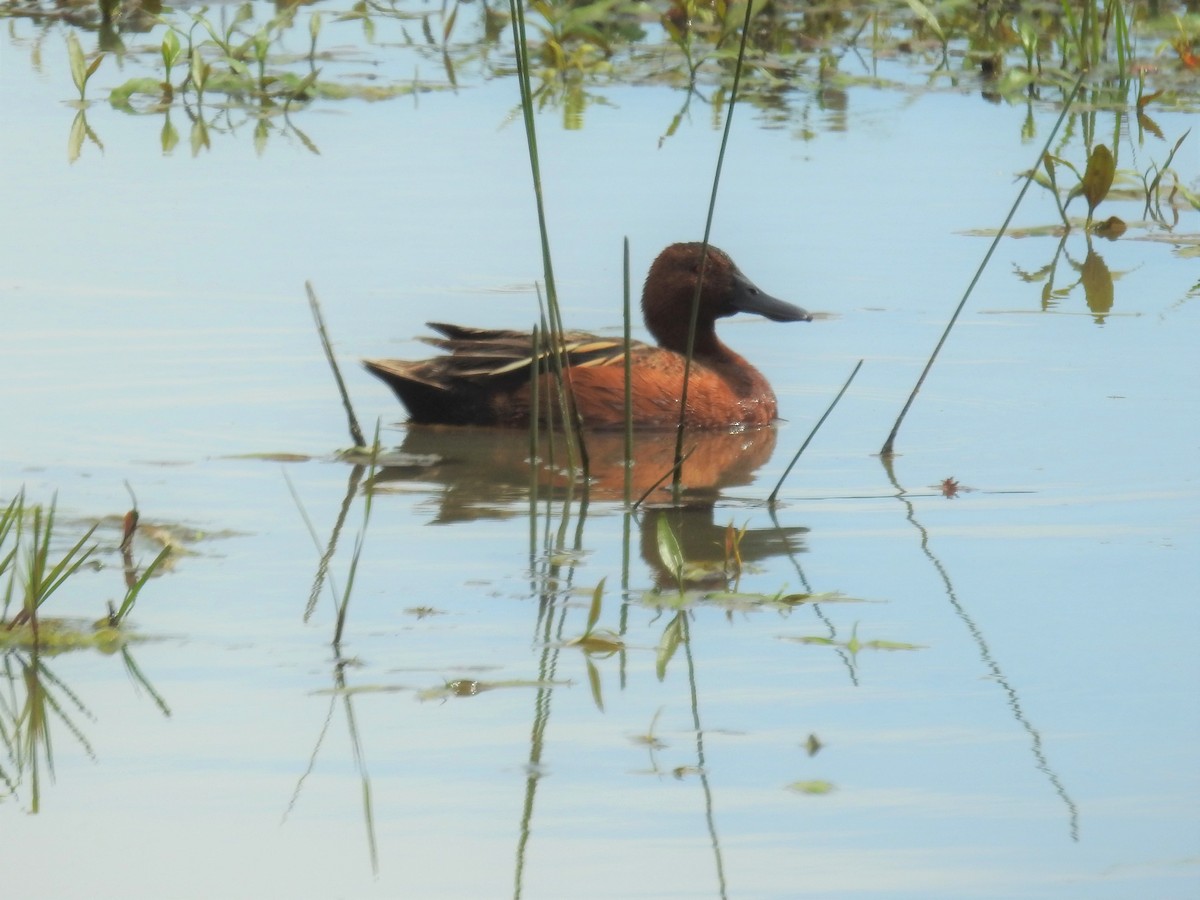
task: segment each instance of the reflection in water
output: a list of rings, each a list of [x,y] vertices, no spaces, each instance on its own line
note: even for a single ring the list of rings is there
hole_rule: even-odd
[[[5,761],[0,766],[0,801],[5,795],[18,796],[23,785],[28,785],[29,813],[38,814],[41,808],[41,779],[44,772],[54,777],[53,743],[52,734],[56,721],[67,731],[90,758],[95,759],[96,755],[81,726],[81,720],[95,721],[96,716],[75,691],[46,665],[45,655],[35,650],[6,649],[0,657],[0,740],[4,745]],[[147,692],[165,716],[171,715],[168,706],[140,670],[126,646],[121,646],[119,652],[132,681]]]
[[[426,482],[441,485],[435,524],[522,514],[516,502],[528,499],[531,486],[528,434],[520,430],[480,428],[444,427],[410,427],[400,448],[401,462],[398,466],[386,461],[373,483]],[[777,437],[772,427],[733,433],[713,432],[687,433],[684,446],[687,455],[682,472],[685,500],[690,503],[715,501],[723,489],[751,484],[756,471],[770,459]],[[672,469],[676,436],[673,431],[636,433],[633,464],[629,469],[631,499],[638,499],[649,492],[646,502],[670,499],[670,482],[662,477]],[[589,499],[620,502],[625,496],[624,436],[615,432],[589,432],[586,439],[590,463]],[[536,488],[543,498],[583,492],[580,486],[558,462],[563,456],[561,435],[544,435],[541,439]]]
[[[1040,732],[1027,717],[1017,690],[1011,683],[995,659],[984,635],[957,594],[949,570],[930,547],[928,532],[918,520],[910,496],[899,483],[892,467],[893,457],[880,456],[888,479],[897,492],[896,496],[904,505],[907,519],[919,532],[922,551],[934,568],[943,584],[945,594],[953,609],[975,643],[981,660],[993,679],[1002,688],[1013,717],[1029,736],[1036,768],[1044,774],[1067,809],[1068,829],[1072,841],[1079,842],[1079,815],[1078,808],[1046,757]]]
[[[423,483],[437,486],[429,501],[437,506],[432,524],[450,524],[484,518],[526,516],[533,491],[541,499],[621,502],[625,497],[624,436],[618,433],[594,432],[587,435],[591,479],[584,499],[582,487],[561,467],[544,462],[554,454],[562,456],[561,443],[551,450],[548,437],[543,439],[536,484],[531,484],[528,435],[511,429],[422,427],[409,427],[399,453],[410,465],[391,465],[379,471],[369,486],[378,491],[396,483]],[[631,498],[650,494],[642,506],[640,547],[643,559],[655,570],[659,585],[674,583],[659,554],[656,535],[659,518],[667,518],[688,562],[716,574],[727,554],[728,521],[716,521],[715,504],[724,489],[752,484],[756,471],[771,458],[777,435],[772,427],[732,433],[696,432],[685,436],[682,506],[658,507],[671,501],[670,479],[662,479],[673,464],[675,437],[672,431],[638,433],[635,437],[633,465],[629,469]],[[747,531],[740,540],[740,555],[745,564],[800,551],[804,527],[772,527]]]
[[[1066,247],[1070,231],[1064,231],[1050,262],[1036,271],[1027,272],[1018,268],[1015,273],[1026,283],[1044,282],[1041,293],[1041,307],[1043,311],[1055,310],[1076,288],[1082,287],[1086,304],[1097,324],[1102,324],[1113,309],[1115,301],[1114,278],[1103,258],[1095,249],[1090,234],[1087,240],[1087,254],[1082,263],[1073,258]],[[1079,276],[1075,281],[1064,286],[1056,286],[1055,280],[1059,265],[1063,258]]]

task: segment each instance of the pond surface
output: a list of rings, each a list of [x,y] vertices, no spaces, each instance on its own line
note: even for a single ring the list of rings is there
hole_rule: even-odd
[[[876,454],[1058,116],[1061,98],[994,101],[970,71],[932,79],[923,59],[845,56],[836,96],[802,80],[782,108],[736,107],[711,237],[765,290],[822,314],[809,325],[727,320],[721,335],[771,379],[784,419],[774,431],[700,441],[685,510],[660,492],[632,514],[620,499],[620,446],[596,438],[596,486],[590,498],[543,469],[532,501],[526,435],[408,428],[390,391],[352,363],[363,356],[422,357],[425,320],[526,328],[536,319],[541,257],[516,81],[482,62],[459,67],[452,85],[441,61],[381,25],[374,44],[328,12],[329,65],[389,84],[405,79],[437,88],[385,101],[319,99],[290,111],[291,126],[255,141],[255,120],[219,130],[195,154],[179,107],[180,143],[163,153],[164,113],[93,104],[78,148],[64,29],[13,17],[0,47],[0,155],[9,174],[0,188],[0,499],[57,500],[64,545],[98,519],[102,566],[74,577],[50,603],[54,614],[94,618],[122,591],[119,519],[135,491],[144,527],[134,550],[144,566],[168,534],[184,548],[139,597],[127,659],[98,653],[5,657],[4,724],[12,729],[34,677],[58,704],[33,759],[7,737],[0,799],[7,892],[24,897],[907,897],[1188,898],[1200,892],[1199,660],[1200,433],[1198,212],[1179,202],[1164,226],[1147,221],[1135,174],[1160,165],[1194,120],[1185,101],[1154,110],[1161,139],[1103,108],[1069,118],[1054,151],[1083,170],[1086,132],[1118,149],[1118,189],[1096,212],[1130,224],[1120,240],[1050,233],[1061,218],[1048,190],[1027,195],[904,424],[890,469]],[[568,327],[619,335],[622,239],[630,239],[634,287],[663,245],[701,237],[724,112],[668,83],[612,79],[578,109],[548,101],[536,117],[557,287]],[[313,283],[364,428],[379,420],[393,466],[372,475],[336,458],[349,439],[304,295]],[[88,88],[95,98],[152,69],[160,35],[126,34],[127,57],[106,56]],[[658,546],[662,518],[710,579],[681,598]],[[864,367],[768,508],[765,498],[858,360]],[[1193,134],[1170,163],[1184,187],[1200,192],[1200,143]],[[620,650],[577,645],[602,580],[598,627],[619,634]],[[741,576],[716,576],[729,524],[744,529]],[[362,540],[338,656],[331,644],[356,540]],[[665,451],[647,436],[639,448],[640,479]],[[290,50],[307,51],[303,19]]]

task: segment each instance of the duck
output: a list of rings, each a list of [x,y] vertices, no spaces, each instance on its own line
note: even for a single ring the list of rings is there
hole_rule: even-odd
[[[657,344],[630,343],[633,426],[639,429],[675,428],[679,422],[690,316],[697,285],[701,285],[684,424],[687,429],[710,430],[769,426],[778,416],[777,399],[766,377],[717,337],[715,321],[745,311],[776,322],[812,321],[812,313],[758,289],[723,250],[697,241],[671,244],[656,257],[645,280],[641,303],[645,325]],[[427,360],[363,359],[364,367],[390,387],[407,410],[412,425],[528,427],[531,419],[531,368],[537,360],[539,386],[538,419],[544,422],[558,413],[548,349],[534,348],[532,333],[431,322],[427,325],[440,336],[421,339],[446,353]],[[586,429],[623,429],[625,421],[625,342],[573,330],[562,335],[564,375]]]

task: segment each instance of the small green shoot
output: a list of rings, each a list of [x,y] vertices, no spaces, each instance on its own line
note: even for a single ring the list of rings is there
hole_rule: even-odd
[[[184,54],[176,30],[169,27],[161,44],[160,50],[165,70],[165,74],[161,86],[163,93],[163,102],[168,104],[173,101],[174,91],[172,80],[172,71],[182,58]]]
[[[87,62],[74,30],[70,30],[67,35],[68,56],[72,79],[79,93],[79,104],[86,103],[86,89],[87,83],[95,72],[103,59],[104,54],[100,53],[89,63]]]
[[[30,622],[36,629],[36,617],[39,609],[52,594],[71,576],[80,569],[97,548],[95,544],[84,548],[97,528],[95,524],[54,564],[49,563],[50,543],[55,519],[56,495],[46,511],[39,505],[32,508],[33,519],[29,549],[25,559],[22,609],[6,624],[9,630]],[[19,545],[21,538],[21,524],[18,520],[16,538]],[[17,509],[23,513],[23,493]],[[16,578],[15,567],[10,577]]]

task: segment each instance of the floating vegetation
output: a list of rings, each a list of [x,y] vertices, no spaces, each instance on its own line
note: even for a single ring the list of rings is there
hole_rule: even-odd
[[[841,647],[853,655],[864,649],[895,651],[925,649],[924,645],[920,645],[886,640],[876,640],[862,641],[857,637],[857,622],[853,627],[850,639],[846,641],[839,641],[833,638],[820,636],[783,636],[783,640],[811,645]]]
[[[419,691],[416,698],[423,701],[470,697],[494,690],[513,688],[528,688],[547,689],[559,686],[570,686],[571,682],[555,680],[524,680],[518,679],[489,682],[470,679],[456,679],[447,682],[443,685]]]
[[[827,781],[826,780],[806,780],[794,782],[788,786],[788,789],[794,792],[810,795],[825,795],[833,792],[835,788],[833,784]]]
[[[1060,102],[1080,69],[1089,71],[1083,97],[1089,110],[1137,111],[1140,122],[1152,108],[1194,112],[1200,105],[1200,21],[1184,2],[1146,4],[1091,0],[1076,5],[1052,2],[939,5],[912,0],[811,5],[786,0],[753,10],[742,69],[737,64],[744,5],[673,0],[655,10],[633,0],[599,0],[581,5],[558,0],[536,0],[518,11],[531,25],[521,38],[528,45],[528,103],[535,108],[562,107],[564,128],[582,128],[589,106],[610,104],[604,93],[617,84],[661,84],[681,91],[683,107],[664,128],[664,140],[674,134],[693,101],[709,104],[719,122],[728,111],[734,77],[740,76],[739,97],[769,126],[794,128],[797,138],[812,139],[814,114],[837,107],[844,90],[860,84],[906,91],[978,91],[988,99],[1011,103]],[[182,139],[169,113],[179,111],[188,119],[192,154],[209,149],[214,135],[237,135],[247,123],[260,154],[273,136],[292,139],[314,154],[319,147],[289,114],[314,102],[382,101],[456,90],[513,75],[522,65],[508,26],[511,14],[507,4],[444,4],[439,10],[396,2],[360,2],[327,9],[247,3],[197,11],[165,8],[153,0],[140,4],[76,0],[60,3],[3,1],[0,16],[31,25],[10,28],[9,41],[28,47],[36,66],[47,38],[66,30],[68,73],[81,107],[72,130],[72,152],[77,155],[85,139],[101,143],[86,121],[88,85],[107,55],[129,76],[104,96],[117,111],[163,117],[162,152],[171,153]]]

